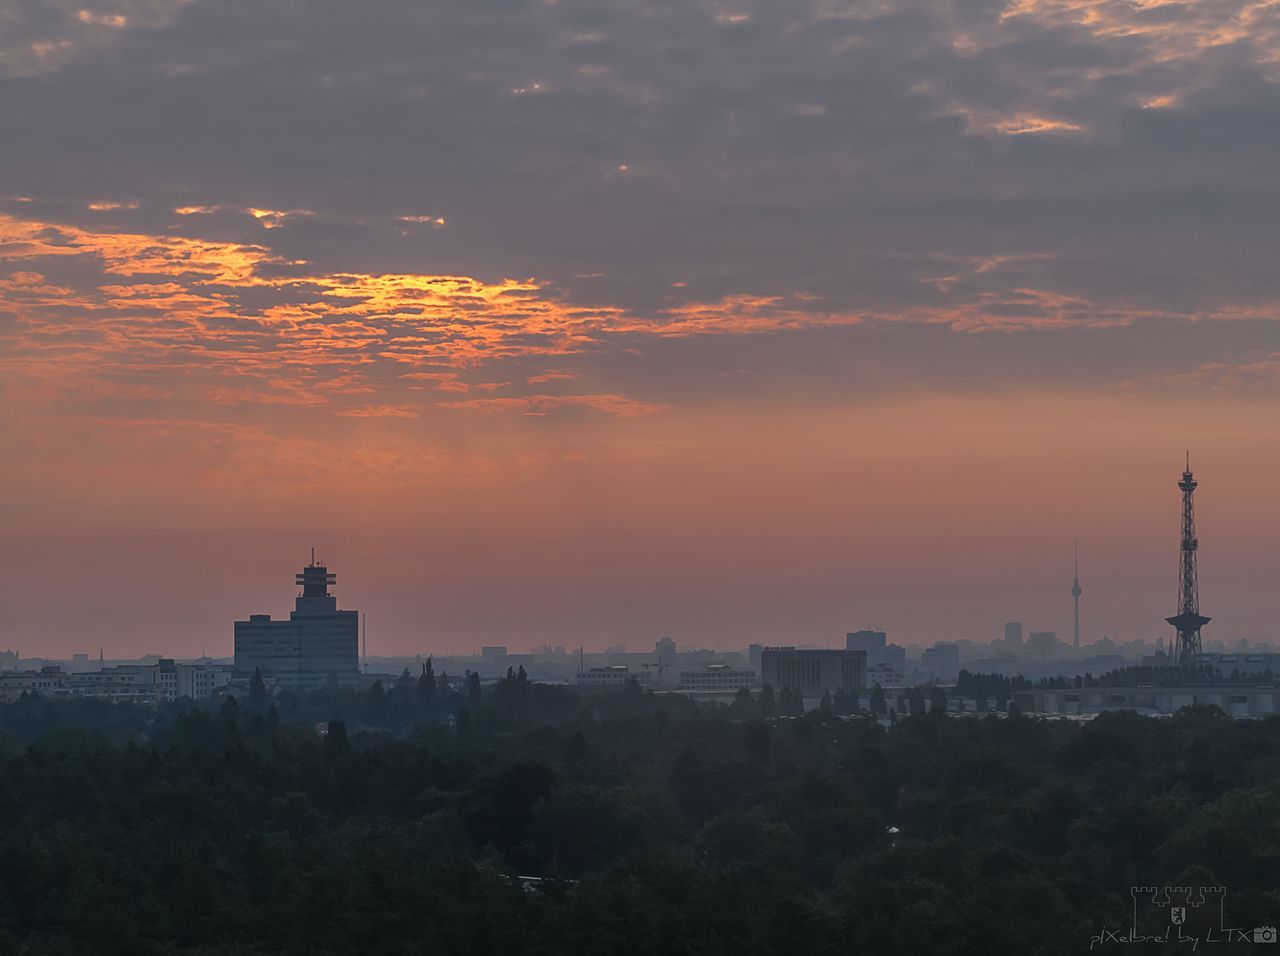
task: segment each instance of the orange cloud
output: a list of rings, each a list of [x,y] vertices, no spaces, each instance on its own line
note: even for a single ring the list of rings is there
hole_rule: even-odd
[[[562,396],[540,395],[463,400],[441,403],[441,407],[495,413],[513,412],[527,415],[542,416],[553,410],[571,407],[584,407],[623,418],[647,416],[664,410],[667,406],[640,402],[620,395],[610,394],[591,394]]]
[[[8,396],[42,402],[81,401],[86,395],[164,394],[175,400],[221,406],[258,404],[327,411],[349,417],[407,418],[430,406],[539,415],[576,406],[626,418],[650,415],[664,407],[611,393],[513,395],[438,403],[438,393],[456,394],[518,382],[527,388],[574,381],[575,372],[554,366],[573,355],[632,346],[630,339],[771,333],[881,321],[944,324],[959,331],[1055,329],[1122,325],[1163,314],[1027,286],[973,292],[974,276],[995,279],[1003,265],[1036,255],[974,257],[963,274],[924,280],[953,302],[892,312],[825,309],[803,292],[786,296],[731,295],[642,316],[615,306],[579,306],[537,278],[486,280],[450,274],[323,272],[262,245],[88,229],[0,215],[0,259],[14,270],[0,277],[0,311],[17,320],[0,327],[0,367]],[[532,360],[554,365],[541,373],[487,376],[488,382],[474,380],[479,369]],[[1220,313],[1223,318],[1276,315],[1275,309],[1264,305]],[[78,278],[53,280],[74,259]]]

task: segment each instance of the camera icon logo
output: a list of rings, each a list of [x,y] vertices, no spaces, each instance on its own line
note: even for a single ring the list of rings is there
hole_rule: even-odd
[[[1261,926],[1254,929],[1252,935],[1252,939],[1255,944],[1262,943],[1273,944],[1277,942],[1277,929],[1273,926]]]

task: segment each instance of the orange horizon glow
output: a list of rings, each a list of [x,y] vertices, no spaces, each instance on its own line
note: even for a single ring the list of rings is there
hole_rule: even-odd
[[[318,540],[340,576],[339,595],[381,624],[386,652],[457,652],[482,643],[645,646],[667,633],[688,646],[737,646],[755,642],[837,643],[845,631],[875,623],[904,643],[993,638],[1005,618],[1065,632],[1068,541],[1083,540],[1087,639],[1162,636],[1161,617],[1171,600],[1177,456],[1189,441],[1203,465],[1204,600],[1218,637],[1265,636],[1269,611],[1254,589],[1274,568],[1275,521],[1265,507],[1280,445],[1268,397],[1239,389],[1277,379],[1274,354],[1121,380],[1100,392],[1014,383],[954,387],[922,377],[869,394],[806,396],[802,374],[786,393],[682,395],[640,375],[620,383],[609,364],[634,362],[671,340],[736,341],[899,326],[941,327],[947,335],[1058,335],[1176,317],[1018,286],[937,309],[831,313],[804,293],[684,301],[650,314],[602,303],[578,304],[547,280],[322,270],[263,244],[76,227],[0,215],[0,311],[14,317],[0,335],[4,403],[5,576],[30,598],[9,613],[7,640],[28,656],[66,654],[103,643],[113,654],[226,652],[233,618],[286,605],[296,551]],[[1027,256],[977,257],[950,276],[927,280],[942,291]],[[81,610],[63,600],[65,577],[96,579]],[[1250,322],[1273,313],[1256,305],[1231,318]],[[186,548],[185,574],[174,575],[172,550]],[[1188,400],[1185,385],[1222,390]]]

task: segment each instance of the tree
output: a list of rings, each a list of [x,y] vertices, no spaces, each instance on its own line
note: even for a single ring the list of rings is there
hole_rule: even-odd
[[[326,753],[333,757],[346,754],[349,749],[349,742],[345,721],[335,718],[329,721],[324,739],[324,748]]]
[[[879,716],[884,716],[886,713],[886,700],[884,692],[880,684],[877,681],[873,686],[870,699],[870,709],[873,714]]]
[[[408,697],[413,688],[414,683],[408,667],[405,667],[402,672],[396,683],[395,690],[398,696]]]
[[[252,705],[259,710],[264,706],[268,698],[268,691],[260,667],[255,667],[253,677],[250,685],[249,698]]]
[[[479,672],[467,671],[467,696],[469,701],[473,704],[479,703],[482,698],[482,690]],[[521,667],[521,674],[525,673],[523,667]]]
[[[768,725],[761,721],[753,720],[744,723],[744,746],[747,753],[755,760],[761,762],[767,762],[770,756],[771,746],[771,736]]]
[[[391,706],[386,693],[380,680],[376,680],[367,693],[367,712],[371,720],[376,723],[385,725],[390,721],[391,713]]]
[[[837,689],[832,699],[832,711],[837,715],[843,716],[849,714],[848,695],[842,687]]]
[[[832,713],[833,706],[832,697],[830,691],[825,688],[819,704],[819,710],[827,714]]]
[[[930,692],[930,713],[936,715],[940,716],[946,713],[948,703],[946,694],[940,686],[932,685]]]
[[[418,681],[418,700],[425,705],[429,706],[435,702],[437,691],[436,679],[432,660],[429,656],[422,668],[422,672]]]
[[[770,684],[764,684],[761,689],[759,701],[761,715],[764,717],[770,717],[775,716],[777,707],[775,700],[774,689]]]

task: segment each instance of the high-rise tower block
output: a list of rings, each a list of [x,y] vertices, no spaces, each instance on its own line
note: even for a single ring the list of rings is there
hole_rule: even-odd
[[[1197,667],[1200,663],[1202,651],[1200,629],[1212,619],[1199,613],[1197,560],[1198,542],[1195,529],[1193,495],[1197,485],[1190,468],[1188,455],[1186,467],[1178,486],[1182,493],[1182,509],[1178,614],[1165,620],[1176,628],[1178,638],[1174,661],[1180,667]]]

